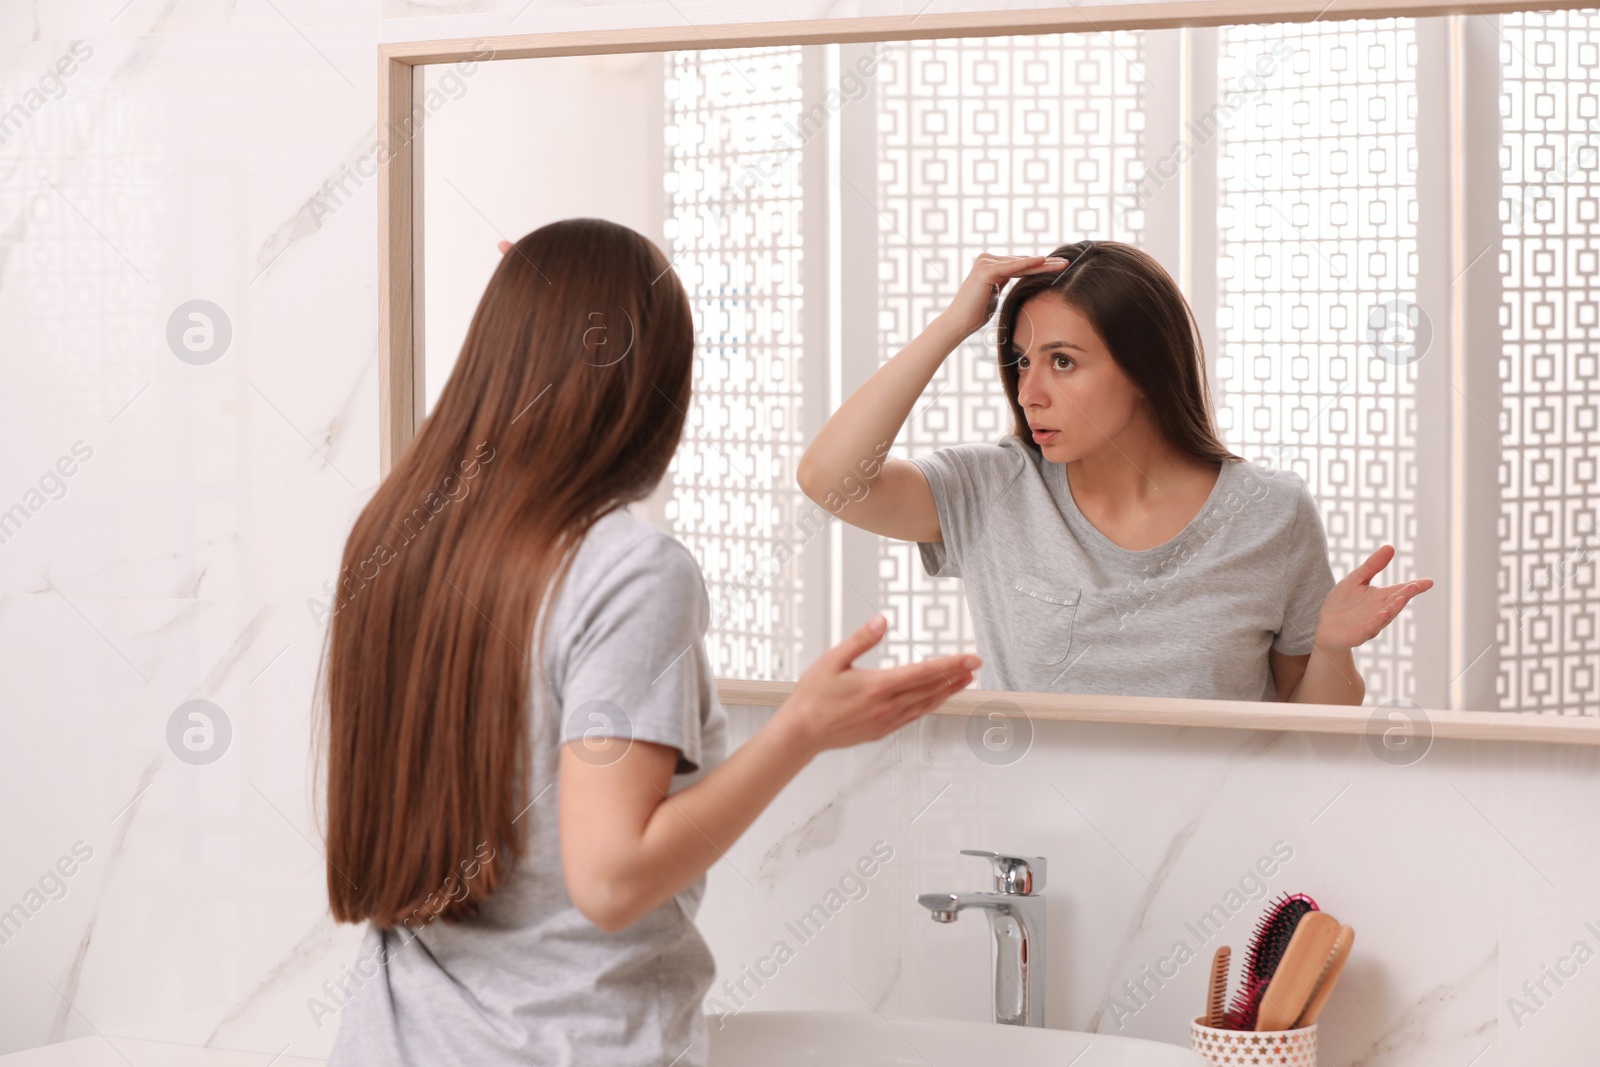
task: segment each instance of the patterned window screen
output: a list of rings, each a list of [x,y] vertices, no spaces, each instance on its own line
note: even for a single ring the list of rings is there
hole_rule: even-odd
[[[775,568],[772,553],[805,501],[793,478],[801,441],[801,153],[788,150],[801,99],[800,47],[671,52],[666,74],[666,250],[691,297],[697,342],[692,409],[669,474],[673,488],[666,514],[675,532],[701,562],[711,603],[711,624],[706,643],[716,676],[789,680],[799,676],[803,595],[795,567]]]
[[[1219,426],[1230,449],[1261,465],[1289,469],[1304,477],[1321,506],[1335,578],[1342,577],[1383,543],[1393,544],[1402,563],[1414,559],[1415,352],[1393,341],[1396,323],[1416,327],[1415,40],[1410,19],[1377,22],[1226,27],[1219,32],[1218,78],[1224,95],[1275,41],[1286,39],[1299,51],[1270,77],[1270,92],[1258,93],[1235,116],[1220,138],[1217,392]],[[1414,614],[1408,612],[1355,654],[1372,702],[1413,698]]]
[[[1507,710],[1600,715],[1595,693],[1600,664],[1600,591],[1596,584],[1596,508],[1600,493],[1600,308],[1594,295],[1600,284],[1600,13],[1571,11],[1502,15],[1502,304],[1499,619],[1498,703]]]
[[[1416,324],[1416,41],[1409,19],[1232,28],[1218,30],[1218,88],[1224,95],[1274,42],[1287,38],[1297,51],[1221,130],[1219,142],[1217,412],[1226,441],[1249,459],[1301,473],[1322,505],[1334,570],[1341,576],[1383,542],[1415,558],[1415,361],[1395,337]],[[674,469],[669,521],[702,562],[714,608],[708,644],[720,676],[797,678],[804,594],[796,570],[772,567],[771,553],[807,506],[792,479],[801,441],[800,157],[787,130],[800,118],[801,48],[674,53],[668,65],[666,133],[669,253],[693,296],[698,342],[694,407]],[[1600,309],[1588,295],[1600,266],[1600,19],[1594,11],[1508,15],[1503,18],[1503,322],[1499,701],[1504,708],[1599,715],[1600,625],[1594,559],[1600,472]],[[1115,197],[1141,177],[1146,103],[1141,33],[898,43],[877,73],[879,359],[887,359],[938,313],[978,252],[1040,251],[1089,235],[1143,243],[1142,216],[1115,211]],[[880,540],[878,602],[894,625],[884,643],[887,660],[901,662],[971,647],[973,632],[959,586],[925,578],[914,545]],[[1011,430],[993,359],[979,334],[948,360],[917,407],[894,454],[919,454],[959,441],[993,441]],[[1410,612],[1357,653],[1371,700],[1413,699],[1414,615]]]
[[[1140,176],[1144,107],[1142,34],[1130,32],[898,43],[879,73],[878,291],[880,359],[889,359],[942,310],[979,253],[1041,254],[1070,241],[1105,237],[1141,244],[1140,214],[1116,211],[1114,199]],[[997,441],[1012,429],[993,353],[981,331],[948,358],[915,408],[891,456],[919,455],[950,444]],[[970,650],[975,639],[961,587],[925,576],[915,543],[880,540],[878,604],[892,624],[883,643],[885,662],[899,663]]]

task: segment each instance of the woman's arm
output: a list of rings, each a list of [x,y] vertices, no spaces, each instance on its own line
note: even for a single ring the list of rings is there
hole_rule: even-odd
[[[1066,260],[1041,257],[996,257],[980,256],[947,309],[847,397],[804,451],[797,469],[797,480],[804,493],[852,525],[899,540],[935,542],[942,540],[934,498],[925,478],[908,460],[881,460],[902,428],[916,402],[950,352],[994,315],[1001,286],[1012,277],[1064,269]]]
[[[1394,558],[1394,546],[1384,545],[1334,587],[1325,600],[1319,616],[1313,653],[1303,656],[1287,656],[1272,650],[1268,655],[1280,700],[1289,702],[1358,705],[1365,699],[1365,684],[1353,661],[1353,649],[1374,637],[1395,619],[1413,597],[1432,588],[1433,579],[1424,578],[1388,587],[1371,587],[1370,582]]]
[[[693,785],[667,795],[678,751],[668,746],[616,737],[571,742],[562,750],[559,775],[561,853],[566,887],[575,906],[595,925],[611,933],[623,929],[696,880],[723,855],[785,785],[819,752],[878,739],[936,708],[971,682],[980,659],[971,655],[954,655],[884,670],[855,669],[851,662],[879,642],[887,622],[880,614],[816,660],[766,726]]]
[[[1365,697],[1364,680],[1357,669],[1350,649],[1316,649],[1310,654],[1292,656],[1269,649],[1269,660],[1279,702],[1359,705]]]

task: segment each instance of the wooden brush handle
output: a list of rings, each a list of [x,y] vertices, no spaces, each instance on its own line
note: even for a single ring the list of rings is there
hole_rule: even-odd
[[[1353,944],[1353,929],[1348,925],[1342,925],[1324,971],[1307,1005],[1295,1023],[1295,1027],[1307,1027],[1315,1022],[1341,972]]]
[[[1206,1015],[1206,1026],[1213,1028],[1220,1028],[1223,1022],[1227,980],[1231,953],[1230,946],[1220,946],[1215,953],[1210,976]]]
[[[1314,911],[1301,918],[1262,998],[1256,1027],[1256,1031],[1279,1031],[1291,1028],[1302,1013],[1324,971],[1340,931],[1340,923],[1325,911]]]

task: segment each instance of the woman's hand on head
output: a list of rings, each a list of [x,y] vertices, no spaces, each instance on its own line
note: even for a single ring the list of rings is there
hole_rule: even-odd
[[[853,661],[878,644],[886,629],[886,620],[879,614],[839,644],[818,657],[797,682],[793,692],[776,713],[772,725],[788,731],[811,753],[877,740],[943,705],[953,695],[970,684],[981,661],[976,655],[958,654],[887,669],[854,668]]]
[[[978,256],[971,270],[948,307],[941,315],[963,338],[980,329],[992,318],[998,308],[1001,288],[1013,278],[1031,274],[1063,271],[1069,264],[1067,259],[1041,256],[1025,257],[1005,257],[983,254]]]
[[[1327,597],[1321,610],[1316,635],[1316,646],[1326,649],[1351,649],[1373,638],[1395,619],[1411,599],[1433,587],[1433,579],[1422,578],[1388,587],[1374,587],[1369,583],[1392,559],[1395,553],[1393,546],[1383,545],[1364,562],[1337,584]]]
[[[512,247],[512,242],[505,240],[498,241],[497,247],[501,254],[504,255],[508,253]]]

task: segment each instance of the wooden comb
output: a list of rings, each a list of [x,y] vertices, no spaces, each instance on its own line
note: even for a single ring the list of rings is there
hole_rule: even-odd
[[[1205,1025],[1211,1028],[1221,1028],[1224,1018],[1226,990],[1231,953],[1230,947],[1225,945],[1217,949],[1213,959],[1205,1018]]]

